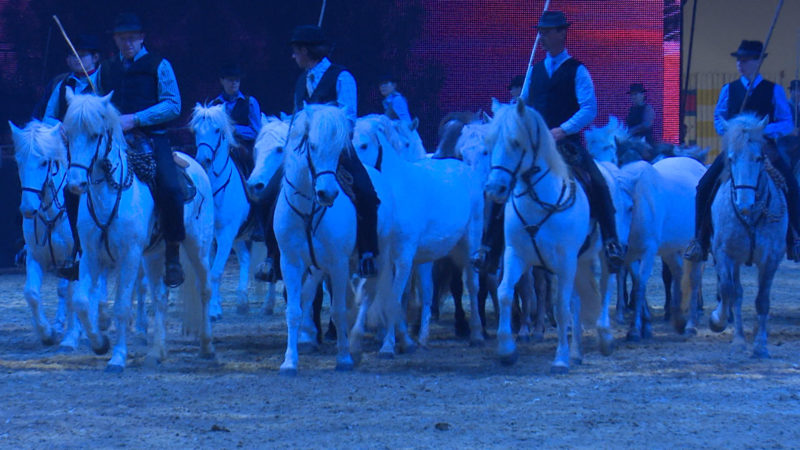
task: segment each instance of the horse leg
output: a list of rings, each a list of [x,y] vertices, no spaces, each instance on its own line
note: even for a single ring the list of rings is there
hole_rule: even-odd
[[[42,305],[40,292],[42,283],[43,271],[41,265],[30,254],[26,259],[26,279],[24,293],[27,302],[30,308],[32,315],[34,329],[39,339],[44,345],[48,346],[52,345],[56,342],[57,338],[46,316]]]
[[[147,342],[148,318],[147,314],[146,305],[148,287],[148,277],[146,276],[143,264],[140,268],[136,284],[137,312],[135,325],[137,333],[146,345]]]
[[[112,356],[107,364],[106,371],[110,373],[121,373],[125,368],[127,356],[127,338],[133,291],[138,274],[138,268],[141,263],[141,249],[134,247],[128,249],[128,254],[118,261],[116,295],[114,306],[114,316],[117,338],[112,351]]]
[[[432,287],[433,283],[432,276],[432,263],[426,263],[422,264],[418,264],[416,270],[418,276],[420,295],[422,299],[422,303],[420,317],[420,328],[418,338],[419,344],[423,347],[427,347],[430,330],[431,306],[433,291]]]
[[[149,290],[151,295],[154,319],[153,324],[153,338],[150,344],[145,360],[145,364],[150,368],[154,368],[160,365],[162,361],[166,359],[166,318],[168,306],[168,292],[162,280],[164,263],[161,251],[157,251],[152,254],[146,256],[143,263],[147,281],[149,284]]]
[[[303,283],[302,277],[305,270],[304,263],[298,258],[294,261],[284,255],[281,261],[281,269],[286,290],[286,297],[287,303],[286,308],[287,342],[284,360],[280,367],[280,373],[286,375],[296,375],[298,362],[298,343],[299,333],[303,312],[301,306],[301,298]]]
[[[602,302],[600,315],[596,322],[598,341],[601,354],[608,356],[612,354],[614,341],[609,312],[612,294],[617,284],[616,274],[609,273],[607,265],[602,257],[601,268],[600,291],[602,295]]]
[[[767,347],[767,337],[768,335],[767,324],[770,306],[770,292],[775,273],[778,267],[778,259],[769,260],[759,267],[759,284],[758,293],[756,299],[757,325],[754,334],[754,339],[753,358],[769,358],[769,353]],[[738,321],[741,325],[741,297],[740,297],[737,308],[739,319]]]
[[[78,282],[69,282],[68,285],[66,300],[67,318],[65,331],[59,346],[58,352],[67,353],[75,351],[78,347],[81,334],[83,330],[78,319],[73,303],[73,297],[78,287]]]
[[[353,369],[354,363],[350,353],[350,345],[348,339],[347,332],[349,328],[347,309],[347,295],[349,268],[349,261],[344,261],[337,266],[332,268],[330,275],[331,317],[336,329],[337,346],[336,371],[349,371]]]
[[[533,277],[534,292],[536,297],[536,317],[534,329],[532,336],[533,340],[537,342],[543,341],[545,331],[547,318],[547,307],[550,288],[546,272],[543,269],[533,268],[531,273]]]
[[[222,317],[222,313],[220,287],[221,279],[234,242],[236,229],[231,225],[219,230],[215,236],[216,250],[210,273],[210,277],[212,293],[209,307],[211,320],[220,320]]]
[[[497,354],[502,364],[509,365],[514,364],[518,358],[518,354],[511,327],[511,313],[512,303],[514,299],[514,289],[521,276],[528,268],[524,261],[512,247],[507,247],[504,256],[504,273],[498,290],[500,307],[499,313],[497,337],[498,341],[497,350]]]
[[[109,339],[100,329],[98,323],[98,298],[105,290],[101,289],[105,284],[101,279],[105,274],[99,263],[93,255],[87,253],[80,259],[79,266],[80,277],[77,288],[73,290],[73,306],[92,348],[95,354],[102,355],[108,352],[110,345]]]
[[[569,257],[570,260],[564,261],[557,277],[558,292],[556,308],[556,319],[557,325],[558,343],[554,360],[551,366],[551,373],[558,374],[564,374],[569,371],[570,359],[570,346],[568,332],[569,327],[572,323],[572,319],[570,316],[570,303],[572,299],[576,270],[577,272],[577,262],[574,257]],[[580,334],[581,326],[579,319],[577,319],[573,327],[573,333]]]
[[[471,332],[470,324],[466,319],[466,315],[463,306],[463,289],[464,283],[462,270],[451,261],[448,268],[449,274],[449,284],[454,303],[455,309],[454,320],[455,318],[455,333],[457,337],[462,338],[469,337]]]
[[[70,282],[65,279],[59,279],[57,287],[57,291],[58,301],[56,314],[54,322],[52,324],[54,335],[63,335],[68,312],[68,298],[70,286]]]
[[[625,324],[624,314],[627,307],[627,299],[628,295],[627,286],[627,279],[629,272],[627,267],[623,266],[620,270],[617,275],[616,290],[617,288],[617,299],[615,315],[615,321],[619,324]]]
[[[301,304],[302,318],[299,332],[298,343],[298,350],[300,354],[308,354],[317,352],[322,341],[321,322],[321,312],[323,300],[323,276],[326,275],[320,270],[312,270],[305,278],[302,285],[301,296]],[[330,283],[326,282],[324,285],[330,289]]]
[[[674,282],[677,278],[678,285],[679,287],[680,280],[680,276],[678,276],[672,271],[669,263],[662,257],[662,270],[661,274],[665,292],[664,315],[664,321],[671,321],[672,306],[675,298],[681,299],[675,296],[673,290],[675,286]]]
[[[395,337],[396,331],[400,333],[402,338],[405,340],[406,350],[413,349],[415,344],[408,335],[405,308],[401,307],[403,294],[411,273],[413,255],[416,249],[412,248],[406,248],[395,258],[394,263],[395,267],[390,300],[394,302],[391,308],[397,308],[398,312],[390,317],[390,323],[386,323],[386,334],[384,337],[382,346],[379,351],[379,357],[384,358],[392,358],[394,355]]]
[[[250,259],[250,250],[248,249],[247,242],[241,239],[234,242],[235,250],[239,264],[239,279],[236,294],[237,292],[237,313],[243,315],[249,313],[248,290]]]
[[[728,314],[733,303],[736,295],[735,279],[734,272],[738,272],[738,265],[726,257],[715,258],[718,277],[718,293],[722,301],[718,302],[716,309],[711,314],[709,318],[709,328],[715,332],[723,332],[727,326],[728,320]]]
[[[533,332],[531,319],[534,299],[533,298],[533,279],[531,271],[524,272],[515,289],[520,301],[520,330],[518,336],[519,339],[528,342],[531,340]]]

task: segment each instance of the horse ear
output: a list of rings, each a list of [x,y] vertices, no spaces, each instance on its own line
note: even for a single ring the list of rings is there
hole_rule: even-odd
[[[279,116],[281,121],[284,122],[288,120],[290,116],[284,112],[282,111],[281,111]]]
[[[262,112],[261,115],[260,122],[262,127],[263,127],[269,124],[269,120],[266,115]]]
[[[769,116],[764,116],[760,122],[759,121],[758,127],[761,129],[765,128],[766,126],[769,122]]]
[[[111,101],[111,99],[114,93],[113,89],[111,92],[110,92],[106,95],[102,97],[101,98],[102,102],[106,104],[110,103]]]
[[[481,111],[481,122],[485,124],[491,122],[492,118],[489,114],[484,111]]]
[[[721,118],[720,121],[723,136],[727,131],[728,129],[728,121],[723,118]]]
[[[62,124],[63,123],[59,122],[51,128],[50,133],[52,135],[55,137],[60,137],[62,134]]]
[[[499,109],[501,105],[501,104],[497,99],[493,97],[492,100],[492,104],[491,109],[493,114],[496,114]]]
[[[65,91],[65,97],[68,105],[71,103],[75,95],[74,91],[72,87],[67,86],[67,87]]]
[[[524,102],[521,98],[517,98],[516,103],[516,108],[517,112],[520,116],[524,116],[526,106]]]
[[[615,145],[618,149],[620,147],[621,141],[618,136],[615,135],[614,138]]]
[[[8,123],[12,133],[12,136],[15,137],[23,131],[18,127],[11,121],[9,119]]]
[[[415,117],[410,123],[409,126],[410,131],[413,131],[417,129],[419,125],[419,119]]]

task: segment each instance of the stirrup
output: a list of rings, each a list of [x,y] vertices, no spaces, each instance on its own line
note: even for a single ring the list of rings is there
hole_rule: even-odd
[[[374,259],[374,255],[370,252],[365,252],[367,253],[362,254],[359,263],[359,276],[362,278],[371,278],[377,276],[377,270]]]
[[[702,245],[698,239],[693,239],[689,244],[683,256],[684,259],[695,262],[699,262],[706,261],[708,257],[708,252]]]
[[[275,282],[277,277],[274,259],[270,257],[266,257],[264,261],[258,265],[254,278],[260,281],[265,282]]]
[[[610,239],[605,245],[605,252],[609,273],[618,273],[624,264],[624,256],[626,252],[616,239]]]

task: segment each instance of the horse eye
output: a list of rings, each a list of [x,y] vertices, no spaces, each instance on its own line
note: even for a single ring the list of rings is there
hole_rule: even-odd
[[[46,161],[42,161],[39,165],[39,167],[43,167],[42,168],[47,166],[47,162]]]
[[[485,150],[481,153],[485,156],[487,156],[489,154],[488,150]]]
[[[220,129],[218,128],[217,128],[214,130],[215,134],[219,134],[220,133]]]
[[[282,153],[284,150],[285,149],[281,146],[280,146],[276,148],[277,153]]]
[[[368,146],[365,142],[358,147],[362,150],[366,150]]]

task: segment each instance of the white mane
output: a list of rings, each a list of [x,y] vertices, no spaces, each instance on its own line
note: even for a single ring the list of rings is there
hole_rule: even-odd
[[[60,125],[49,126],[37,120],[33,120],[18,132],[13,133],[15,148],[15,155],[18,162],[32,156],[38,159],[66,162],[67,158],[67,151],[60,134],[58,130]]]
[[[234,131],[233,123],[222,104],[212,106],[204,105],[197,103],[194,108],[190,124],[193,130],[199,129],[202,125],[207,124],[219,127],[219,128],[227,142],[232,143],[236,142],[233,131]]]

